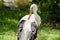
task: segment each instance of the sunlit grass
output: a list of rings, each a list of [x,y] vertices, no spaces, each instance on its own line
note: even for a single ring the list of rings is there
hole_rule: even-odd
[[[15,36],[14,33],[12,34],[8,34],[0,35],[0,40],[17,40],[16,34]]]
[[[42,27],[42,28],[38,30],[38,34],[36,39],[39,40],[60,40],[60,31],[59,33],[60,30],[58,29],[53,29],[49,27]]]
[[[55,29],[51,29],[47,27],[45,28],[46,27],[42,27],[42,29],[39,28],[36,40],[60,40],[60,30]],[[17,32],[12,31],[14,30],[10,30],[4,33],[5,34],[0,34],[0,40],[17,40]]]
[[[50,33],[44,33],[46,32],[38,34],[38,38],[36,39],[41,40],[58,40],[59,39],[60,40],[60,34],[58,33],[59,34],[53,33],[54,34]]]

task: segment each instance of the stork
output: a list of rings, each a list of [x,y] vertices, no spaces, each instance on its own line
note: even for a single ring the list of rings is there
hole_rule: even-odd
[[[18,40],[27,40],[28,37],[29,39],[30,40],[35,40],[36,36],[37,38],[37,33],[38,27],[41,23],[41,19],[39,15],[38,16],[37,11],[38,9],[36,4],[32,4],[30,7],[30,11],[29,14],[24,16],[19,22],[17,26],[18,26]]]

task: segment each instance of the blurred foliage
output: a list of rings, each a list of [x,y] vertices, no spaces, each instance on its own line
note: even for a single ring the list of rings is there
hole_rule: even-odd
[[[56,23],[60,24],[60,0],[32,0],[32,2],[30,4],[29,1],[25,0],[24,1],[20,0],[12,0],[13,2],[14,4],[15,2],[15,6],[18,5],[19,6],[18,9],[22,9],[23,12],[23,10],[27,11],[25,10],[29,11],[29,9],[30,5],[34,3],[38,5],[38,13],[41,17],[42,21],[42,25],[44,22],[44,25],[49,25],[53,24],[54,26],[58,25]],[[0,7],[1,9],[2,3],[1,1],[0,5],[1,3]],[[26,6],[24,5],[27,4]],[[29,6],[28,4],[29,2]],[[58,26],[60,26],[59,24]]]
[[[12,0],[12,2],[16,5],[14,6],[21,7],[22,6],[23,7],[27,5],[28,5],[29,1],[30,0]]]
[[[11,1],[7,0],[2,0],[4,6],[8,7],[13,10],[15,8],[16,9],[17,8],[22,9],[26,8],[27,5],[28,7],[29,2],[33,1],[31,0],[9,0]],[[7,1],[7,2],[6,3],[6,1]]]
[[[34,3],[37,3],[40,9],[42,17],[43,16],[45,16],[41,18],[43,19],[44,17],[44,21],[46,18],[46,22],[48,20],[50,20],[49,17],[54,14],[56,15],[56,18],[54,20],[58,21],[56,20],[60,19],[60,0],[33,0]]]
[[[56,23],[60,23],[59,19],[60,21],[60,0],[33,0],[33,3],[36,3],[38,6],[39,7],[38,12],[41,17],[42,21],[42,23],[50,23],[51,25],[51,23],[56,26]],[[59,26],[60,26],[60,25],[59,24]]]

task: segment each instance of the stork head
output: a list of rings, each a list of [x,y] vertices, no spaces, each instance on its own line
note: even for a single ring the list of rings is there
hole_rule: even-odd
[[[38,9],[36,4],[32,4],[30,7],[30,10],[28,20],[30,18],[32,14],[37,12]]]
[[[33,12],[37,12],[37,8],[38,9],[36,4],[32,4],[30,7],[30,12],[32,9]]]

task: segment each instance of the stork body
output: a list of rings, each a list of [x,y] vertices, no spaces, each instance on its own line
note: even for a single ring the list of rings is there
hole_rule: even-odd
[[[36,38],[37,34],[38,25],[40,25],[41,24],[41,19],[40,16],[37,14],[37,6],[34,4],[31,5],[30,10],[33,8],[32,12],[31,11],[29,15],[26,15],[23,17],[18,24],[18,40],[27,40],[27,38],[29,37],[29,40],[34,40]],[[33,13],[32,12],[33,12]],[[32,13],[32,14],[31,13]]]
[[[30,18],[29,20],[32,22],[34,22],[38,25],[37,26],[41,24],[41,20],[40,16],[36,13],[33,13]],[[29,15],[25,15],[20,21],[21,22],[23,20],[28,20]]]
[[[31,29],[31,22],[29,20],[25,22],[23,26],[23,30],[21,32],[21,38],[20,36],[19,40],[27,40],[29,33],[30,35]]]

